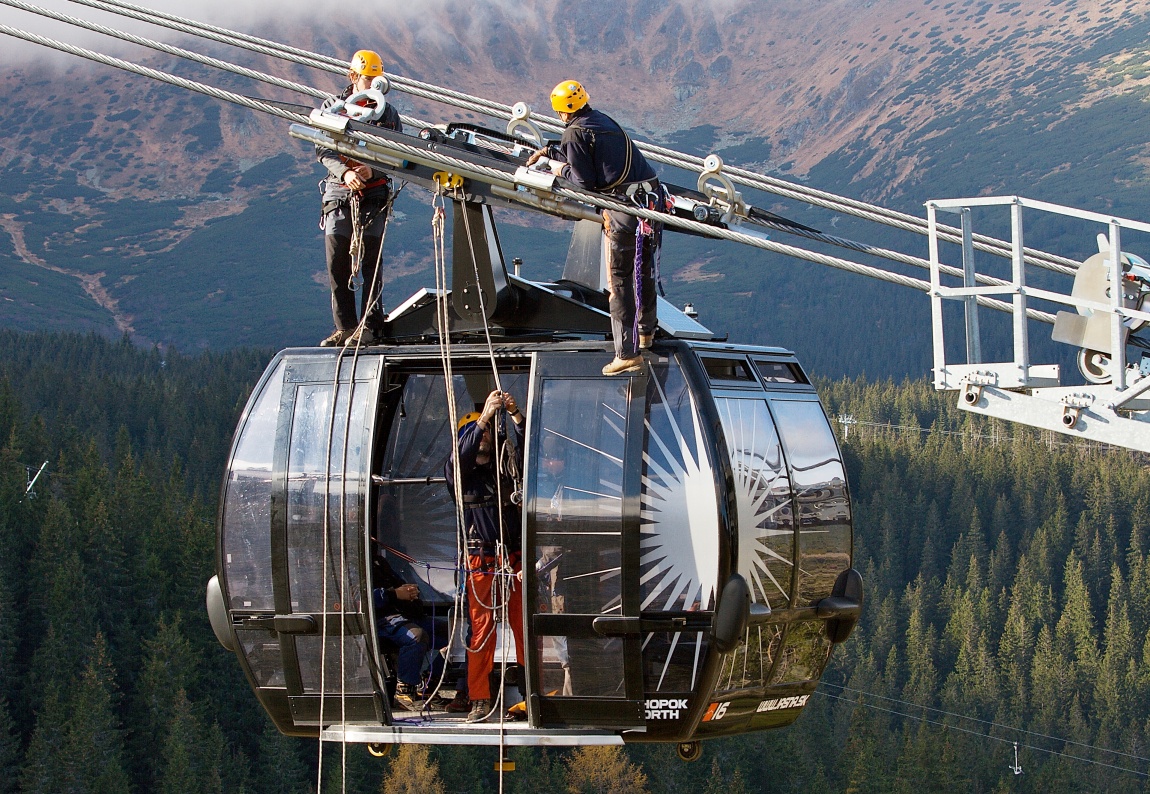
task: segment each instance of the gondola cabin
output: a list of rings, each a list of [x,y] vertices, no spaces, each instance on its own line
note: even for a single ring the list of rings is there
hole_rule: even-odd
[[[815,390],[792,352],[720,342],[705,328],[661,299],[659,333],[641,371],[607,378],[600,370],[613,357],[598,225],[578,221],[562,280],[542,285],[507,273],[491,210],[492,198],[468,194],[452,202],[452,283],[418,293],[388,316],[388,342],[358,349],[288,349],[275,356],[253,392],[236,432],[220,500],[217,572],[207,587],[208,610],[216,636],[236,656],[260,702],[283,733],[379,744],[402,742],[530,745],[677,742],[684,757],[697,755],[698,740],[789,725],[819,682],[834,644],[847,638],[861,610],[862,582],[852,567],[851,505],[840,450]],[[395,651],[379,639],[373,598],[383,561],[420,591],[423,603],[448,628],[433,643],[450,657],[440,691],[451,697],[468,638],[460,596],[463,564],[459,514],[444,475],[456,436],[453,418],[473,409],[496,387],[514,395],[526,416],[522,476],[516,486],[523,554],[524,667],[517,669],[508,631],[497,652],[495,674],[505,699],[491,721],[466,724],[463,714],[399,711],[393,702]],[[516,701],[521,722],[501,716]]]

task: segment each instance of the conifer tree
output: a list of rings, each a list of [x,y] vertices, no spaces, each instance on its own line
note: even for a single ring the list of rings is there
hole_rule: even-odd
[[[612,746],[585,746],[576,748],[567,764],[567,791],[571,794],[644,794],[649,791],[647,787],[647,777],[640,768],[631,762],[621,748]]]
[[[390,764],[388,772],[384,778],[380,790],[380,794],[445,794],[446,789],[439,775],[438,762],[431,757],[429,749],[426,745],[412,744],[401,744]]]

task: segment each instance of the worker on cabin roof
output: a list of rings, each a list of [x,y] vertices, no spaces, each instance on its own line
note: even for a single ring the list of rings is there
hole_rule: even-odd
[[[323,183],[323,212],[322,221],[335,331],[320,343],[323,347],[374,342],[383,334],[383,311],[381,302],[382,278],[378,268],[391,195],[391,182],[386,173],[327,148],[316,146],[317,157],[328,173]],[[384,66],[380,56],[371,50],[359,50],[352,56],[347,75],[351,82],[339,96],[324,103],[325,110],[357,93],[368,91],[374,78],[384,75]],[[391,103],[386,103],[381,118],[363,122],[395,131],[401,131],[400,115]],[[361,316],[357,319],[354,280],[356,258],[362,275]],[[353,254],[353,239],[356,243],[358,257]],[[365,99],[364,104],[373,105],[373,100]]]
[[[566,126],[559,144],[541,148],[528,159],[529,168],[546,158],[552,172],[584,189],[609,194],[621,202],[646,208],[664,210],[666,200],[654,170],[627,134],[614,120],[590,106],[587,92],[578,81],[566,80],[557,85],[551,93],[551,105]],[[657,324],[656,264],[663,226],[623,212],[603,210],[605,232],[609,247],[609,274],[610,310],[616,358],[603,369],[603,374],[609,375],[640,370],[642,363],[640,350],[650,347]]]

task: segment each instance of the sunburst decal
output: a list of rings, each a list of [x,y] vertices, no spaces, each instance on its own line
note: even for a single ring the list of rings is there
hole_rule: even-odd
[[[777,433],[763,400],[716,399],[717,404],[732,460],[739,530],[738,572],[751,584],[754,601],[778,607],[788,603],[793,564],[793,538],[791,488]]]
[[[661,434],[649,417],[646,424],[649,437],[648,451],[644,455],[642,510],[641,564],[644,571],[641,582],[645,595],[642,605],[643,610],[710,609],[714,607],[717,583],[717,524],[718,508],[714,474],[705,456],[705,443],[694,397],[688,393],[691,427],[682,428],[674,414],[667,410],[666,434]],[[667,403],[663,387],[657,378],[651,380],[661,404]]]

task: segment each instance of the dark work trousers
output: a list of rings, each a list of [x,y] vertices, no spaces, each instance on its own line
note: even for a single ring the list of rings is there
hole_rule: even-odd
[[[610,210],[603,210],[607,220],[608,266],[611,323],[616,356],[628,360],[639,355],[639,335],[653,334],[657,324],[657,297],[655,275],[656,235],[647,235],[642,250],[636,257],[636,231],[639,219],[631,215]]]
[[[354,290],[349,286],[352,263],[350,248],[353,230],[347,204],[342,203],[324,215],[325,248],[332,299],[332,310],[335,329],[347,331],[354,330],[358,324]],[[366,326],[376,331],[383,328],[383,313],[380,298],[382,287],[382,274],[377,280],[377,265],[387,218],[382,208],[372,206],[368,209],[375,215],[364,230],[361,260],[361,273],[363,284],[361,291],[361,312],[367,319]]]

